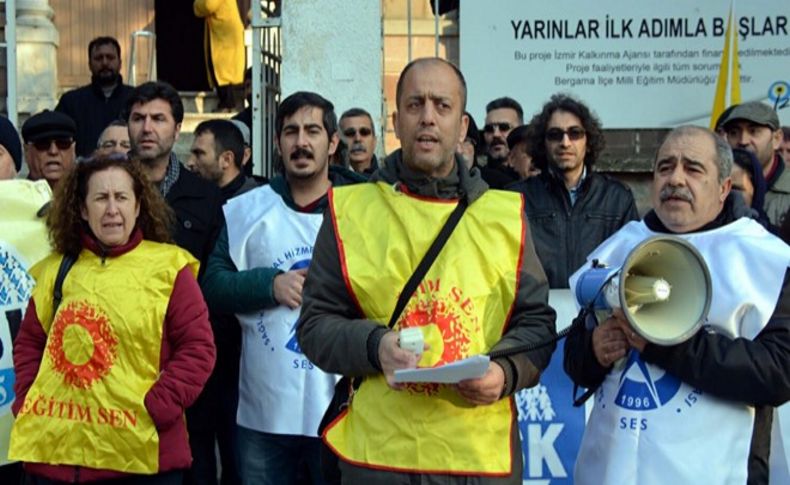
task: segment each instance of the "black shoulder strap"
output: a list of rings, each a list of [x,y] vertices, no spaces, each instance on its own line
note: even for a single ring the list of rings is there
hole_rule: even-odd
[[[66,276],[77,259],[77,256],[68,253],[63,256],[54,285],[53,294],[53,309],[52,314],[54,316],[62,300],[62,287]]]
[[[389,322],[389,328],[393,327],[417,287],[422,280],[457,225],[466,209],[468,204],[465,198],[461,198],[453,211],[450,215],[439,233],[427,251],[411,276],[404,286],[401,292]]]

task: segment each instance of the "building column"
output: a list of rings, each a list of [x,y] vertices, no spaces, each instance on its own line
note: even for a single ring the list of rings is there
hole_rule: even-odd
[[[59,43],[59,35],[52,21],[54,13],[47,0],[17,0],[16,10],[17,16],[17,94],[18,110],[21,116],[33,114],[45,109],[53,109],[56,103],[57,77],[57,50]]]
[[[333,102],[338,117],[346,110],[353,107],[363,108],[371,114],[375,122],[378,138],[382,140],[382,129],[385,125],[382,100],[382,82],[383,48],[381,2],[366,0],[290,0],[282,3],[282,52],[281,91],[283,99],[295,91],[304,90],[316,92]]]

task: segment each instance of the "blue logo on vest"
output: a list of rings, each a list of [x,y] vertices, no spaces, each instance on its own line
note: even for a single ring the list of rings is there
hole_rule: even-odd
[[[303,354],[297,340],[296,333],[296,327],[298,323],[298,319],[292,326],[289,333],[290,337],[285,346],[286,349],[298,354]],[[289,271],[292,271],[301,269],[305,269],[309,267],[311,260],[309,259],[304,259],[294,263],[290,268]]]
[[[297,340],[296,334],[295,332],[298,321],[292,325],[290,332],[290,337],[285,346],[285,348],[293,352],[299,354],[303,354]]]
[[[638,352],[630,352],[625,366],[620,376],[620,386],[615,401],[616,405],[625,409],[642,411],[655,409],[669,402],[677,393],[681,384],[680,379],[662,370],[663,375],[653,376],[645,363],[640,357]]]
[[[301,269],[305,269],[309,267],[311,260],[309,259],[304,259],[294,263],[289,269],[288,271],[292,271]]]

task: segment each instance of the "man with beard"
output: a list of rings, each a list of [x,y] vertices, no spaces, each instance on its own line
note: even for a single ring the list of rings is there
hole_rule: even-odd
[[[177,221],[173,236],[176,244],[187,250],[201,262],[200,275],[204,270],[206,261],[222,224],[221,197],[218,187],[184,168],[172,149],[179,136],[184,114],[183,104],[177,91],[170,85],[164,82],[147,82],[133,89],[127,100],[125,110],[133,156],[140,160],[150,179],[157,187],[175,213]]]
[[[508,187],[525,195],[525,210],[531,226],[535,248],[546,273],[551,288],[568,288],[568,277],[584,263],[587,254],[626,223],[639,218],[631,190],[625,185],[609,177],[594,172],[593,167],[604,146],[604,138],[599,120],[585,104],[565,94],[555,94],[532,120],[529,144],[534,152],[534,161],[543,172],[539,175],[519,182]]]
[[[583,326],[568,335],[564,357],[565,369],[577,385],[598,390],[575,465],[575,484],[685,484],[696,483],[761,484],[787,482],[769,474],[773,408],[790,400],[790,282],[788,275],[790,248],[751,218],[738,216],[729,175],[734,158],[727,143],[705,127],[683,126],[672,130],[659,148],[653,167],[652,209],[641,222],[630,222],[589,255],[585,267],[572,276],[572,286],[595,261],[619,268],[632,249],[649,237],[671,235],[681,238],[697,249],[709,268],[713,295],[703,325],[684,342],[668,345],[650,343],[618,311],[599,325]]]
[[[236,483],[240,481],[237,439],[236,434],[236,418],[238,398],[240,348],[241,339],[238,319],[231,313],[220,313],[211,309],[210,315],[217,351],[217,357],[215,367],[200,396],[191,409],[194,424],[191,429],[190,436],[195,459],[191,473],[191,484],[216,484],[217,468],[214,453],[214,443],[216,439],[221,464],[222,484]],[[245,150],[243,133],[232,121],[220,119],[202,121],[195,129],[190,159],[186,166],[220,188],[223,204],[231,198],[251,190],[259,185],[252,177],[247,177],[241,170]],[[247,125],[238,122],[245,130]]]
[[[211,310],[220,313],[235,313],[242,326],[242,348],[237,425],[242,483],[267,484],[293,484],[301,461],[306,462],[314,483],[320,483],[318,424],[332,397],[336,377],[323,372],[305,357],[296,341],[295,328],[302,302],[302,289],[312,256],[314,242],[326,208],[329,188],[365,180],[342,166],[329,166],[329,158],[338,145],[337,122],[332,103],[314,92],[296,92],[281,102],[275,121],[275,144],[283,160],[284,174],[276,177],[268,184],[231,199],[224,207],[226,224],[211,255],[203,284],[204,293]]]
[[[243,135],[239,128],[230,121],[221,119],[214,119],[201,122],[196,128],[194,132],[195,137],[190,151],[191,155],[186,165],[191,170],[197,173],[203,178],[217,185],[222,193],[223,204],[230,198],[250,190],[259,184],[251,177],[247,177],[242,171],[242,164],[244,160],[245,148]]]
[[[120,73],[121,67],[121,47],[114,37],[97,37],[90,42],[88,47],[89,59],[89,68],[91,72],[91,84],[64,93],[55,109],[68,115],[75,121],[77,126],[76,143],[76,156],[89,156],[95,148],[100,134],[109,123],[119,118],[127,99],[133,88],[124,84]]]
[[[487,164],[480,169],[483,179],[491,188],[502,189],[509,184],[520,179],[517,173],[509,164],[508,158],[509,150],[506,138],[514,128],[523,124],[523,109],[517,101],[509,97],[502,97],[489,102],[486,107],[485,124],[483,130],[483,137],[485,142],[487,154]]]
[[[763,176],[767,185],[763,208],[770,222],[777,227],[781,226],[783,220],[790,206],[790,171],[786,170],[784,161],[778,152],[782,142],[783,135],[777,114],[770,106],[758,101],[741,103],[733,107],[722,123],[726,138],[732,148],[741,148],[752,152],[757,158],[762,166]]]
[[[375,153],[376,141],[375,127],[371,116],[368,112],[360,108],[351,108],[342,114],[339,122],[341,135],[348,148],[347,156],[349,165],[354,171],[365,175],[369,175],[379,168]]]

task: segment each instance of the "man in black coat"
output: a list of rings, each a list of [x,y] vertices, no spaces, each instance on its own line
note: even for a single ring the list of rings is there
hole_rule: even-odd
[[[173,234],[176,244],[189,252],[201,262],[200,276],[223,222],[221,209],[222,200],[219,188],[186,169],[172,150],[179,135],[184,114],[183,104],[177,91],[169,84],[162,82],[148,82],[134,88],[127,101],[125,110],[133,156],[140,160],[150,179],[157,187],[175,213],[177,219]]]
[[[97,37],[90,42],[88,47],[89,59],[89,68],[91,72],[91,83],[64,93],[54,110],[68,114],[77,124],[76,151],[77,156],[89,156],[97,146],[97,141],[104,128],[113,121],[118,119],[129,95],[133,88],[124,84],[120,73],[121,65],[121,47],[114,37]]]
[[[542,170],[541,174],[511,185],[508,189],[524,193],[526,214],[529,220],[536,251],[545,271],[551,288],[567,288],[570,275],[583,264],[587,255],[602,242],[626,223],[639,217],[631,191],[623,183],[593,171],[593,166],[604,146],[604,138],[599,120],[583,103],[565,94],[555,94],[530,122],[531,130],[530,145],[534,153],[536,166]]]

